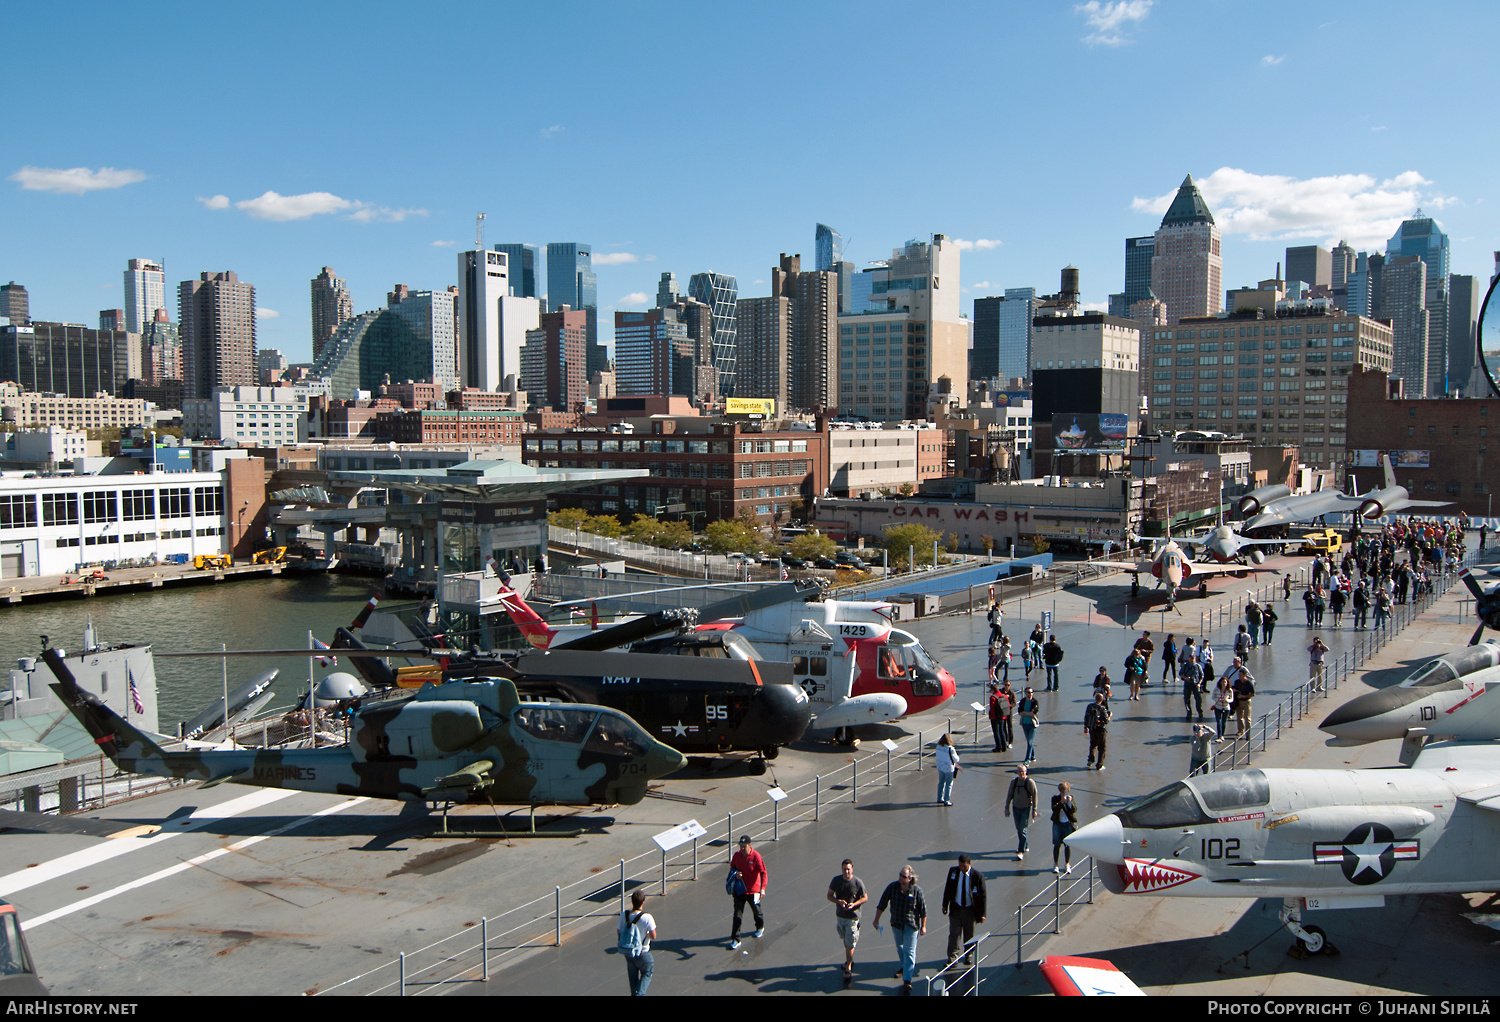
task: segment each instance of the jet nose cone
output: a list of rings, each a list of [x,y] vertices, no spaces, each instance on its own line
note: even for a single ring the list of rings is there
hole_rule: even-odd
[[[648,779],[658,779],[674,773],[687,765],[687,760],[678,750],[659,742],[655,742],[652,748],[648,750],[646,758],[646,770]]]
[[[1319,726],[1321,730],[1347,741],[1366,742],[1403,737],[1407,729],[1420,725],[1419,709],[1415,704],[1424,698],[1424,693],[1415,689],[1395,687],[1363,694],[1358,696],[1332,711]]]
[[[1086,855],[1090,855],[1100,862],[1118,865],[1124,861],[1123,827],[1118,815],[1109,815],[1086,825],[1063,840],[1072,849]]]
[[[761,689],[752,707],[753,723],[757,741],[763,741],[764,745],[784,745],[799,739],[808,727],[812,714],[811,705],[805,692],[797,685],[769,684]]]

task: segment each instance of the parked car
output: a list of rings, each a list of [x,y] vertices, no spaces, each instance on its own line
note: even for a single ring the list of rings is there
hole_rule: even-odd
[[[808,566],[808,562],[801,558],[792,555],[788,553],[785,553],[780,556],[780,563],[790,569],[806,569]]]
[[[864,570],[867,566],[865,562],[856,555],[846,552],[839,552],[835,559],[837,566],[842,567],[850,568],[854,570]]]
[[[834,570],[839,566],[835,559],[827,557],[816,557],[813,562],[814,567],[821,569]]]
[[[738,551],[732,551],[725,555],[727,561],[732,564],[736,564],[749,562],[753,563],[755,559],[754,555]]]

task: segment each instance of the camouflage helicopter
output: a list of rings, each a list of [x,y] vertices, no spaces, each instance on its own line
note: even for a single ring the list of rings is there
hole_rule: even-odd
[[[47,649],[42,656],[58,681],[50,687],[117,767],[123,771],[203,781],[206,788],[223,782],[364,797],[463,804],[530,805],[631,805],[643,799],[649,782],[680,770],[687,762],[678,751],[654,739],[626,714],[604,706],[521,702],[514,683],[505,677],[482,677],[422,687],[413,694],[371,702],[355,711],[347,747],[240,751],[165,751],[153,735],[139,730],[79,685],[57,649]]]

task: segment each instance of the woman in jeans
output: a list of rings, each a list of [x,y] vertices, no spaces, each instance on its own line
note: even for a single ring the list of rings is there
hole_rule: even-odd
[[[1077,818],[1077,807],[1070,790],[1070,784],[1062,781],[1058,787],[1058,794],[1052,797],[1051,804],[1052,835],[1054,863],[1053,873],[1071,872],[1071,848],[1064,844],[1064,839],[1075,831]],[[1059,867],[1059,854],[1060,850],[1065,866]]]
[[[950,806],[953,804],[951,800],[952,790],[956,773],[959,768],[959,757],[952,744],[950,736],[945,733],[939,740],[935,755],[939,778],[937,802],[942,805]]]
[[[1233,685],[1228,677],[1219,679],[1215,688],[1213,704],[1216,724],[1216,738],[1222,740],[1225,736],[1227,724],[1233,709],[1234,697]]]
[[[1035,699],[1033,689],[1028,686],[1017,706],[1017,714],[1020,719],[1021,726],[1027,742],[1027,749],[1024,762],[1030,763],[1036,761],[1034,739],[1039,713],[1040,706],[1039,701]]]

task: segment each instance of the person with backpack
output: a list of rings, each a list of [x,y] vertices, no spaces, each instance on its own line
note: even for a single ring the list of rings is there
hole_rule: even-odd
[[[1027,767],[1023,764],[1017,768],[1017,775],[1012,781],[1009,787],[1004,809],[1006,815],[1013,815],[1017,834],[1018,846],[1016,861],[1023,861],[1028,847],[1028,830],[1030,823],[1036,820],[1038,813],[1038,794],[1036,782],[1027,776]]]
[[[1190,646],[1185,648],[1180,668],[1180,677],[1183,687],[1183,696],[1186,721],[1191,721],[1194,706],[1196,702],[1197,719],[1203,721],[1203,692],[1201,687],[1202,669],[1196,657],[1187,654]]]
[[[1017,702],[1017,712],[1019,716],[1023,732],[1027,741],[1027,749],[1024,762],[1035,762],[1035,734],[1040,712],[1040,703],[1035,698],[1033,689],[1028,686],[1025,690],[1022,699]]]
[[[1251,649],[1255,648],[1260,641],[1260,630],[1263,620],[1263,611],[1254,599],[1247,601],[1245,615]]]
[[[741,944],[739,936],[743,910],[746,905],[750,905],[756,927],[752,937],[763,938],[765,926],[761,903],[761,899],[767,884],[768,876],[763,858],[751,846],[750,835],[741,835],[738,848],[732,857],[730,874],[726,884],[733,899],[733,917],[730,949],[737,949]]]
[[[1089,747],[1086,768],[1094,766],[1097,751],[1097,770],[1103,771],[1107,744],[1107,729],[1112,715],[1102,693],[1095,693],[1094,700],[1086,709],[1083,722],[1085,732],[1089,739]]]
[[[655,919],[643,910],[647,896],[643,890],[636,890],[631,894],[632,909],[622,912],[617,928],[617,951],[625,957],[631,996],[645,996],[653,974],[654,964],[650,951],[651,943],[657,936]]]
[[[1003,686],[991,686],[991,693],[988,706],[988,713],[995,742],[994,752],[1005,752],[1013,742],[1011,722],[1015,701],[1015,696],[1007,681]]]
[[[1133,649],[1124,664],[1124,677],[1128,688],[1130,701],[1139,701],[1143,676],[1148,669],[1146,661],[1139,647]]]
[[[1214,656],[1214,650],[1205,636],[1200,643],[1198,654],[1198,660],[1202,670],[1202,681],[1201,688],[1206,692],[1213,686],[1215,677]]]
[[[1234,638],[1233,650],[1237,657],[1244,659],[1248,658],[1252,645],[1252,641],[1245,625],[1241,624]]]

